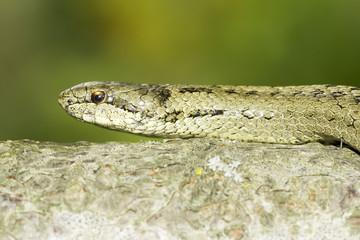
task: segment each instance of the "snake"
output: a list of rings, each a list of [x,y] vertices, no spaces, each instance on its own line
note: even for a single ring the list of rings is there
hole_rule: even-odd
[[[123,82],[85,82],[61,92],[58,99],[59,103],[68,114],[78,120],[111,129],[146,136],[168,138],[183,138],[206,137],[235,140],[245,142],[252,142],[286,144],[301,144],[312,142],[332,143],[337,142],[343,143],[360,152],[360,88],[340,85],[322,85],[280,86],[276,87],[266,86],[197,85],[167,84],[146,84]]]

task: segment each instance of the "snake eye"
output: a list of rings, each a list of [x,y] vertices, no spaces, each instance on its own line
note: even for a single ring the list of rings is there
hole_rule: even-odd
[[[106,95],[105,92],[101,91],[97,91],[93,93],[92,92],[91,98],[92,102],[96,104],[102,103],[104,100]]]

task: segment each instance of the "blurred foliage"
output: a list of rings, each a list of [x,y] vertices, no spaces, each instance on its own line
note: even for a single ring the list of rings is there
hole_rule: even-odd
[[[28,139],[68,142],[83,140],[96,141],[139,141],[139,137],[117,132],[78,122],[70,117],[58,106],[57,97],[60,92],[76,84],[87,81],[127,81],[149,83],[176,83],[262,85],[291,85],[329,83],[360,86],[360,69],[359,65],[360,47],[360,2],[355,0],[336,1],[332,0],[279,1],[252,1],[248,0],[226,1],[211,0],[205,1],[114,1],[110,0],[96,1],[53,1],[37,0],[27,1],[14,0],[0,2],[0,67],[2,96],[0,126],[0,140],[30,138]]]

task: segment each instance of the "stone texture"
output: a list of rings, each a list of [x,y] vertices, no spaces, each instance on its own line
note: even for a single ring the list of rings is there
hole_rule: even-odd
[[[0,142],[0,239],[191,239],[360,239],[360,155],[347,147],[341,150],[335,146],[324,146],[318,143],[302,145],[284,145],[245,143],[207,139],[189,139],[185,140],[166,140],[162,142],[150,142],[130,143],[112,142],[100,144],[85,142],[66,144],[25,140]]]

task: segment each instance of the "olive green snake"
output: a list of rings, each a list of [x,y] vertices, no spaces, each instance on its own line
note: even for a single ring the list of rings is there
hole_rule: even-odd
[[[211,137],[249,142],[278,143],[285,144],[300,144],[317,141],[324,142],[342,141],[360,152],[360,88],[347,86],[331,85],[286,86],[280,87],[256,86],[200,85],[143,84],[120,82],[87,82],[75,86],[62,92],[59,97],[59,102],[69,115],[79,120],[107,128],[140,135],[171,138]]]

